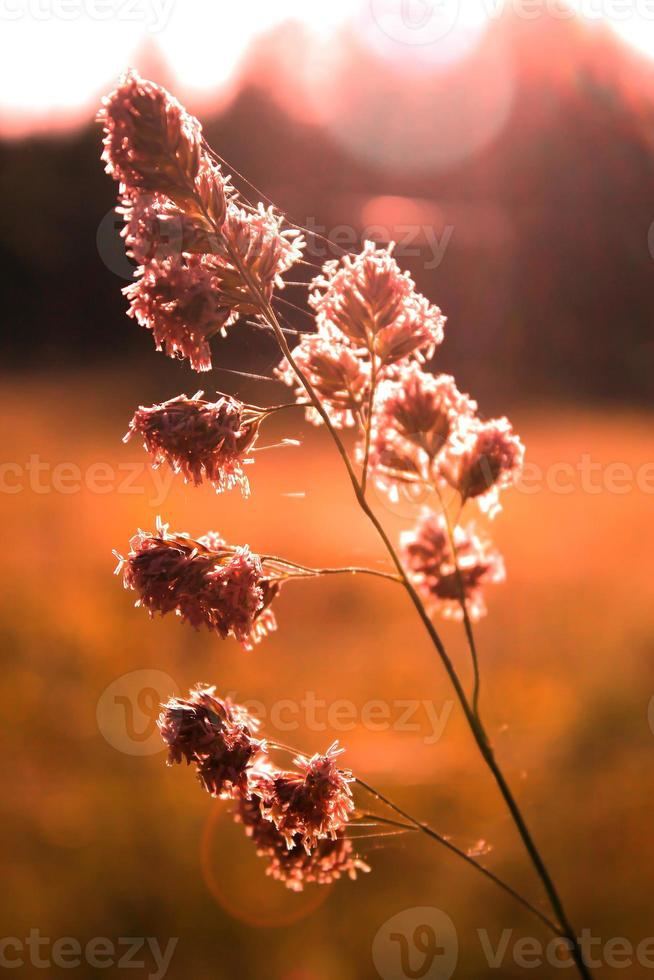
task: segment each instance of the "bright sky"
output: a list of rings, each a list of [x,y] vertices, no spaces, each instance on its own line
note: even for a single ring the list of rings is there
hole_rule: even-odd
[[[570,17],[572,8],[592,22],[608,24],[626,41],[654,58],[654,3],[649,0],[539,0],[489,0],[235,0],[0,0],[0,133],[20,134],[34,130],[75,124],[88,116],[101,94],[127,65],[136,62],[145,51],[169,64],[181,95],[224,92],[252,38],[289,18],[307,26],[318,40],[328,44],[340,27],[349,22],[363,42],[379,52],[410,67],[425,63],[446,66],[462,58],[477,44],[489,23],[508,8],[531,21],[546,12],[551,16]]]

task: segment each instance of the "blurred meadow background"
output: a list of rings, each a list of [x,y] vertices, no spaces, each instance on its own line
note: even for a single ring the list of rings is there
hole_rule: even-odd
[[[430,906],[449,916],[459,937],[455,974],[435,963],[427,978],[558,976],[551,964],[527,971],[511,954],[519,938],[549,939],[535,920],[435,844],[412,834],[364,839],[359,846],[372,874],[295,895],[269,879],[226,805],[207,798],[188,769],[168,769],[154,727],[158,701],[203,680],[256,705],[268,734],[309,752],[324,749],[337,737],[347,748],[344,764],[466,849],[485,841],[483,861],[539,903],[541,894],[493,785],[480,763],[438,661],[401,591],[381,580],[338,578],[287,585],[276,605],[279,630],[251,653],[168,619],[149,621],[111,572],[137,527],[152,528],[157,515],[194,537],[215,528],[232,541],[310,565],[385,564],[326,437],[297,414],[283,413],[263,431],[262,446],[297,437],[302,445],[261,451],[250,470],[251,498],[190,488],[161,470],[153,474],[139,445],[120,441],[135,408],[185,392],[225,390],[261,404],[279,402],[283,387],[238,372],[269,376],[277,358],[270,337],[241,324],[215,350],[216,371],[200,377],[154,352],[150,336],[126,318],[121,288],[132,273],[120,250],[111,180],[102,173],[94,107],[128,63],[170,88],[202,119],[210,144],[298,223],[331,239],[310,241],[310,259],[319,263],[368,237],[398,240],[398,258],[450,319],[433,368],[454,373],[487,415],[508,413],[527,446],[528,479],[509,494],[491,530],[507,560],[508,584],[488,590],[489,615],[477,629],[483,670],[483,706],[493,741],[580,930],[637,945],[653,935],[654,847],[650,824],[654,722],[652,511],[654,496],[653,377],[654,22],[552,15],[526,19],[513,7],[491,17],[478,6],[419,5],[407,21],[400,2],[298,5],[244,3],[240,9],[177,0],[155,31],[147,18],[128,20],[120,4],[102,24],[81,4],[79,17],[2,16],[1,167],[5,192],[1,494],[3,547],[0,617],[4,745],[2,937],[98,937],[178,938],[167,977],[290,980],[402,980],[395,945],[375,938],[393,916]],[[393,535],[411,525],[417,507],[374,500]],[[442,632],[457,664],[470,676],[462,629],[449,623]],[[612,967],[606,956],[597,976],[651,976],[654,956],[649,961]],[[489,966],[479,930],[494,947],[511,930],[502,966]],[[156,973],[151,954],[142,950],[130,977]],[[117,963],[100,970],[83,963],[73,974],[123,976]],[[19,976],[45,975],[24,949]],[[289,325],[304,330],[310,324],[289,307]],[[360,796],[361,808],[385,812]]]

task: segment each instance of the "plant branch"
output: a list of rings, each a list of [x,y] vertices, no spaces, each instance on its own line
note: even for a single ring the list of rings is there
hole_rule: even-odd
[[[571,943],[571,953],[580,976],[586,980],[592,980],[591,973],[585,963],[580,945],[557,890],[530,832],[517,802],[496,760],[485,731],[469,702],[458,675],[441,639],[382,524],[370,507],[360,485],[352,463],[338,432],[332,423],[316,391],[293,357],[282,327],[268,298],[250,275],[237,251],[231,250],[232,257],[251,294],[274,333],[281,350],[326,426],[344,463],[359,506],[376,530],[387,550],[410,598],[437,651],[454,689],[480,753],[496,782],[536,871],[541,880],[562,929],[561,934]]]
[[[399,576],[380,570],[354,566],[342,567],[315,568],[299,564],[279,557],[263,554],[258,556],[265,562],[279,566],[282,571],[286,569],[291,570],[291,578],[319,577],[317,576],[346,574],[353,575],[367,575],[378,577],[398,583],[402,582]]]
[[[459,562],[454,530],[449,514],[438,485],[436,483],[433,488],[437,494],[444,518],[454,561],[455,571],[459,593],[459,602],[462,610],[464,626],[472,659],[474,680],[473,679],[472,709],[480,724],[479,703],[481,682],[478,653],[472,625],[465,596],[465,589]]]
[[[371,444],[372,422],[377,381],[377,365],[376,356],[371,345],[371,378],[367,410],[364,428],[365,436],[365,444],[360,487],[364,497],[366,493]]]
[[[463,860],[496,885],[539,919],[551,931],[558,936],[563,936],[561,929],[538,909],[511,886],[445,837],[440,834],[427,824],[416,819],[377,790],[357,777],[356,782],[374,797],[409,822],[409,826],[433,839]],[[401,825],[406,828],[407,824]]]

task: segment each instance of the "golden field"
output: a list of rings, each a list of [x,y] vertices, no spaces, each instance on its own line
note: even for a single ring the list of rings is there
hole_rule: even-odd
[[[264,876],[262,862],[229,817],[229,805],[207,799],[188,770],[167,768],[152,728],[156,700],[203,680],[260,705],[268,734],[305,750],[318,750],[337,738],[348,748],[343,763],[465,848],[483,839],[493,848],[482,860],[538,901],[539,887],[452,698],[443,670],[401,590],[383,580],[343,577],[287,585],[276,605],[279,630],[251,653],[168,619],[148,620],[113,576],[112,548],[124,552],[136,527],[152,528],[156,514],[195,537],[213,528],[235,543],[311,565],[366,564],[384,568],[384,557],[352,496],[325,435],[288,412],[263,436],[263,444],[301,433],[302,447],[266,450],[250,469],[251,498],[191,488],[159,471],[156,484],[139,445],[120,441],[137,403],[164,399],[183,389],[136,377],[104,377],[92,384],[74,375],[4,382],[3,552],[0,627],[3,638],[4,792],[3,935],[75,936],[82,945],[94,937],[179,937],[167,977],[355,980],[380,977],[372,956],[375,937],[386,921],[403,910],[435,907],[450,916],[460,941],[456,977],[523,977],[511,950],[521,937],[547,938],[540,924],[434,843],[410,835],[365,838],[359,846],[373,873],[295,896]],[[654,859],[650,814],[654,736],[647,714],[654,687],[652,520],[654,497],[652,417],[632,411],[554,409],[512,414],[544,481],[529,492],[512,491],[491,529],[506,558],[508,583],[489,592],[489,616],[477,629],[483,669],[483,709],[496,747],[570,907],[573,921],[606,942],[623,936],[635,946],[654,933],[651,911]],[[462,628],[446,623],[442,633],[461,671],[469,673]],[[505,959],[497,969],[487,964],[479,929],[497,946],[504,929],[512,930]],[[375,498],[394,536],[411,521],[410,508],[390,508]],[[576,469],[567,493],[554,489],[585,456],[593,463],[592,488]],[[649,977],[652,969],[636,963],[627,969],[603,965],[597,976]],[[147,976],[155,970],[148,956],[129,976]],[[372,702],[382,702],[383,722],[370,723]],[[44,976],[44,970],[28,963],[16,975]],[[530,975],[547,978],[561,971],[547,964]],[[126,972],[115,964],[100,972],[109,978]]]

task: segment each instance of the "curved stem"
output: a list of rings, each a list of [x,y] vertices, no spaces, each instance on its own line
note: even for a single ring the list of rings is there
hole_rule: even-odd
[[[534,915],[554,933],[558,936],[562,936],[561,929],[538,909],[511,886],[445,837],[437,832],[428,824],[418,820],[371,786],[357,777],[356,782],[365,790],[400,816],[407,820],[411,826],[437,842],[463,860],[508,894],[521,905]]]
[[[289,409],[301,407],[305,407],[307,403],[303,402],[292,402],[294,403],[289,403],[257,409],[265,416]]]
[[[497,875],[487,869],[471,856],[436,831],[429,825],[417,819],[359,777],[355,777],[355,782],[375,798],[407,821],[402,823],[372,814],[364,814],[364,819],[370,819],[406,830],[412,830],[423,833],[460,858],[501,889],[538,918],[554,933],[559,936],[563,935],[559,927],[511,886]],[[303,756],[302,751],[280,742],[268,740],[269,748],[280,750],[294,757]]]
[[[425,609],[420,597],[408,576],[396,551],[385,530],[372,510],[363,494],[347,452],[339,435],[311,384],[300,369],[293,357],[272,307],[268,302],[266,315],[278,341],[281,349],[326,425],[344,462],[359,505],[377,531],[397,569],[406,590],[439,655],[454,689],[474,738],[485,762],[492,774],[504,799],[535,869],[542,882],[553,909],[562,927],[562,933],[571,945],[571,952],[580,975],[586,980],[591,980],[591,975],[584,961],[578,938],[567,916],[557,890],[526,824],[525,820],[505,778],[496,761],[485,731],[469,703],[460,680],[438,633]]]
[[[459,593],[459,602],[462,610],[464,626],[472,659],[473,669],[473,684],[472,707],[475,715],[480,723],[479,703],[481,682],[478,653],[472,625],[465,596],[465,589],[459,562],[454,530],[449,514],[438,485],[436,483],[433,487],[437,495],[443,513],[455,567],[455,571]]]
[[[485,762],[495,780],[537,873],[541,880],[562,929],[562,935],[570,942],[572,955],[579,974],[586,980],[592,980],[591,974],[585,963],[578,938],[568,918],[557,890],[529,830],[516,800],[495,758],[486,733],[468,700],[458,675],[441,639],[382,524],[370,507],[362,490],[352,463],[338,432],[332,423],[316,391],[295,360],[289,347],[282,327],[270,302],[257,283],[253,281],[238,252],[232,249],[231,255],[243,279],[274,333],[280,348],[329,432],[344,463],[359,506],[376,530],[395,566],[410,599],[437,651],[456,694],[474,739]]]
[[[279,557],[263,554],[258,556],[265,562],[277,565],[283,570],[287,568],[298,574],[291,574],[291,578],[300,578],[342,574],[359,575],[363,574],[381,578],[402,584],[399,576],[380,570],[354,566],[342,567],[315,568],[299,564]]]
[[[372,428],[372,421],[377,381],[377,359],[373,349],[371,349],[371,377],[367,411],[364,428],[365,436],[365,444],[361,480],[360,484],[362,493],[366,494],[371,442]]]

